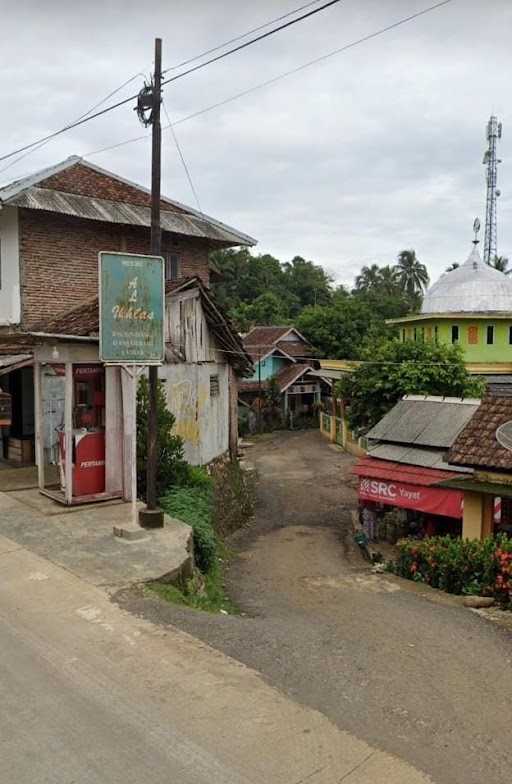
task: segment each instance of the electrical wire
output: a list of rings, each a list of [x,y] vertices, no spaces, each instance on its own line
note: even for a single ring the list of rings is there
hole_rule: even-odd
[[[87,111],[76,118],[73,122],[78,122],[87,117],[96,109],[137,78],[140,77],[144,78],[144,74],[139,72],[124,82],[119,86],[94,105]],[[0,169],[0,174],[7,170],[32,153],[35,152],[48,144],[51,139],[47,139],[42,141],[34,147],[32,147],[26,151],[16,159]]]
[[[175,132],[167,109],[164,101],[161,102],[169,125],[166,127],[170,128],[173,138],[176,147],[189,183],[192,193],[197,205],[199,212],[203,214],[199,198],[181,148],[179,141]]]
[[[265,28],[272,24],[276,23],[320,2],[322,0],[313,0],[293,10],[249,30],[244,33],[230,39],[203,52],[166,69],[163,73],[183,67],[197,60],[223,48]]]
[[[162,84],[167,84],[177,79],[190,74],[241,50],[277,33],[326,9],[344,0],[329,0],[321,6],[281,25],[233,48],[191,68],[181,73],[176,76],[162,82]],[[171,69],[166,69],[163,74],[167,73]]]
[[[173,82],[243,49],[255,43],[318,13],[343,0],[330,0],[321,6],[297,18],[286,23],[217,56],[197,65],[162,82],[162,86]],[[86,122],[101,116],[136,99],[139,96],[135,95],[129,97],[93,114],[68,124],[62,128],[46,136],[0,157],[0,162],[20,153],[37,146],[41,143],[48,141],[67,131],[79,126]],[[449,2],[452,0],[444,0],[444,2]]]
[[[290,76],[294,75],[310,67],[351,49],[361,44],[378,37],[434,10],[453,2],[453,0],[443,0],[414,14],[404,17],[399,20],[316,58],[250,87],[231,96],[194,112],[173,122],[174,126],[198,117],[275,83]],[[111,145],[87,152],[84,157],[96,155],[136,142],[151,138],[149,134],[143,134]],[[167,130],[170,126],[163,126],[162,130]]]

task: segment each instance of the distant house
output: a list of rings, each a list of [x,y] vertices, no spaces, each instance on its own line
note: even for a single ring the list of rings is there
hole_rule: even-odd
[[[64,402],[61,369],[52,367],[52,350],[56,367],[65,355],[76,368],[82,362],[98,364],[98,252],[103,251],[149,254],[150,250],[150,193],[144,188],[75,156],[0,189],[0,388],[12,396],[12,419],[10,428],[0,428],[0,458],[30,462],[34,459],[35,414],[34,405],[34,357],[43,343],[50,348],[39,355],[51,358],[40,369],[43,388],[43,413],[50,412],[52,423],[45,435],[45,455],[50,458],[56,450],[55,428],[63,422]],[[166,362],[159,374],[166,382],[168,404],[176,417],[176,431],[184,438],[186,456],[192,463],[206,463],[224,453],[236,442],[236,377],[252,372],[251,361],[233,327],[215,303],[208,287],[213,270],[209,263],[210,250],[256,243],[250,236],[164,196],[161,201],[162,246],[167,291]],[[93,399],[104,400],[103,375],[108,376],[113,390],[117,383],[114,369],[105,368],[97,374]],[[85,407],[88,393],[83,382],[75,381],[75,405]],[[104,415],[98,412],[93,417],[98,428],[105,426]],[[78,344],[84,345],[83,358],[79,359]],[[66,341],[66,351],[61,350],[62,341]]]
[[[243,337],[243,346],[253,361],[254,369],[253,375],[239,384],[239,396],[245,402],[257,407],[257,402],[269,392],[272,379],[281,397],[281,408],[284,417],[306,415],[313,412],[315,404],[320,403],[322,388],[327,383],[314,373],[318,363],[314,357],[314,349],[307,339],[294,327],[284,326],[255,326]]]

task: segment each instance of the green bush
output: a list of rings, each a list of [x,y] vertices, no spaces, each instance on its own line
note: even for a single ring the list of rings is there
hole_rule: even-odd
[[[503,534],[495,538],[489,537],[482,541],[457,539],[448,536],[427,538],[423,540],[404,539],[398,542],[399,555],[395,562],[389,564],[390,570],[402,577],[424,583],[453,594],[472,594],[493,596],[503,605],[512,607],[512,540]]]
[[[171,434],[175,423],[175,416],[168,410],[163,385],[160,380],[157,391],[157,497],[165,493],[170,487],[183,484],[186,480],[190,468],[184,459],[183,444],[181,437]],[[142,376],[139,382],[137,394],[137,477],[138,495],[141,499],[146,500],[147,443],[148,419],[149,387],[147,378]]]
[[[197,567],[205,574],[211,569],[215,562],[217,550],[217,543],[212,521],[213,499],[212,488],[205,483],[201,486],[183,487],[171,490],[160,499],[161,508],[171,516],[178,518],[191,526],[193,530],[194,546],[194,554]],[[193,472],[197,480],[198,474]]]

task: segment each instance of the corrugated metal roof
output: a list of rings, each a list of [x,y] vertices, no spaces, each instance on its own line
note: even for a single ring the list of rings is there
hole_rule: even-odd
[[[32,186],[5,200],[5,204],[32,209],[44,210],[86,219],[121,224],[151,226],[151,212],[149,207],[140,206],[101,199]],[[253,244],[248,237],[194,215],[161,210],[161,225],[163,230],[183,235],[215,240],[232,244],[242,245]]]
[[[443,458],[446,453],[446,450],[439,449],[412,447],[385,443],[369,448],[368,455],[379,459],[437,469],[461,472],[472,472],[472,469],[457,467],[449,465]]]
[[[480,401],[472,400],[460,400],[429,397],[422,399],[402,399],[368,432],[367,437],[372,440],[384,441],[402,444],[449,448],[459,433],[469,421],[478,408]]]

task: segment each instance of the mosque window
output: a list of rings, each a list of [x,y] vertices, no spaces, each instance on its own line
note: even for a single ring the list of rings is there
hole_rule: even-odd
[[[457,325],[452,325],[451,330],[451,340],[452,344],[455,344],[459,342],[459,326]]]
[[[417,330],[415,327],[413,331],[413,337],[415,343],[417,340]]]
[[[406,330],[404,329],[402,329],[402,342],[405,342],[406,340]]]
[[[512,326],[509,326],[509,344],[511,344],[512,346]]]
[[[478,344],[478,326],[469,326],[468,329],[468,344],[473,345]]]
[[[439,339],[438,331],[438,327],[436,324],[434,327],[434,342],[437,346]]]
[[[492,345],[494,342],[494,326],[492,325],[488,325],[487,328],[487,339],[486,341],[488,345]]]
[[[427,326],[426,329],[426,340],[429,342],[433,341],[432,340],[432,328],[431,326]]]

